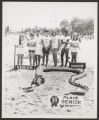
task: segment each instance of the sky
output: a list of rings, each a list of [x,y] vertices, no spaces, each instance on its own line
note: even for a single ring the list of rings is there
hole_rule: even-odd
[[[8,25],[11,26],[9,27],[15,30],[19,30],[26,27],[35,27],[37,25],[39,27],[45,27],[52,28],[59,27],[59,23],[64,19],[66,19],[71,22],[72,18],[77,17],[84,19],[91,17],[95,19],[97,18],[97,2],[3,2],[3,8],[2,6],[3,16],[3,27],[4,27]]]

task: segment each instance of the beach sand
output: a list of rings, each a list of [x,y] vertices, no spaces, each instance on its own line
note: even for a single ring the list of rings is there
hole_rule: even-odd
[[[80,108],[63,108],[65,109],[58,107],[51,107],[51,103],[50,100],[51,96],[55,95],[59,97],[63,96],[65,94],[75,91],[80,91],[81,89],[69,84],[69,82],[68,81],[73,73],[67,72],[49,72],[45,74],[44,73],[45,83],[37,87],[34,87],[32,92],[23,92],[22,88],[30,86],[31,83],[34,77],[35,71],[36,70],[21,70],[23,69],[17,70],[13,70],[14,62],[13,63],[14,55],[14,45],[19,42],[18,41],[18,36],[16,35],[7,35],[9,36],[3,38],[3,67],[2,71],[3,75],[2,80],[3,92],[2,96],[3,100],[2,105],[2,117],[5,118],[13,118],[18,117],[23,118],[30,117],[30,118],[42,116],[44,117],[53,116],[53,117],[61,115],[66,117],[73,117],[77,116],[82,118],[88,116],[94,117],[96,114],[96,110],[95,101],[96,97],[94,95],[95,90],[94,83],[96,83],[96,81],[94,78],[94,66],[93,59],[91,59],[94,55],[94,51],[91,51],[93,46],[94,46],[94,40],[89,41],[84,41],[81,45],[81,50],[82,48],[84,49],[79,52],[82,54],[79,54],[78,59],[81,63],[81,61],[86,62],[87,66],[86,71],[87,69],[87,75],[86,77],[79,80],[78,83],[80,83],[83,85],[87,85],[89,89],[85,95],[86,96],[82,96],[84,103]],[[52,65],[52,55],[50,58],[49,65]],[[89,55],[89,51],[90,51],[92,56],[87,56]],[[88,50],[88,52],[86,48],[90,48]],[[28,59],[26,63],[29,63]]]

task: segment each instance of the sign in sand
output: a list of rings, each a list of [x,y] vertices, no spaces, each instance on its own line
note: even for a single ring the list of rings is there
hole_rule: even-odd
[[[83,106],[84,104],[84,100],[82,96],[80,96],[74,95],[76,96],[70,95],[64,95],[60,102],[60,108],[69,108],[67,107],[72,108],[76,108],[74,107],[78,108]]]
[[[81,69],[86,69],[86,63],[80,63],[82,62],[76,63],[74,63],[70,62],[69,66],[70,68]]]
[[[35,66],[23,65],[15,65],[15,69],[20,69],[33,70],[37,68]]]

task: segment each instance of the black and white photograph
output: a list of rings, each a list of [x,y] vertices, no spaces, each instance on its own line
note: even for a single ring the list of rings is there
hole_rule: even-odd
[[[27,2],[10,2],[2,2],[2,118],[66,118],[97,118],[97,51],[98,47],[97,36],[97,14],[98,16],[97,10],[98,2]]]

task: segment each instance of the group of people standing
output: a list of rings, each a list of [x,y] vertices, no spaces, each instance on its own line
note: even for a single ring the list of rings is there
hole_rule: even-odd
[[[79,50],[80,38],[78,34],[77,33],[73,33],[72,37],[69,33],[65,32],[62,33],[61,31],[57,34],[56,32],[52,32],[51,36],[50,34],[49,36],[49,31],[47,30],[43,31],[43,35],[40,35],[40,30],[38,30],[37,29],[36,34],[30,33],[28,37],[28,35],[22,35],[24,36],[20,35],[19,38],[19,46],[22,47],[20,46],[24,46],[30,49],[28,49],[30,65],[33,66],[37,66],[41,65],[41,61],[42,61],[42,65],[48,66],[49,56],[50,50],[52,53],[54,66],[57,66],[57,57],[58,51],[62,52],[60,53],[61,61],[61,66],[64,66],[66,67],[68,62],[69,56],[70,51],[71,53],[71,62],[76,63],[77,61],[77,55]],[[18,55],[18,65],[20,64],[22,65],[24,54],[20,53]],[[64,54],[65,56],[65,65],[64,64]]]

